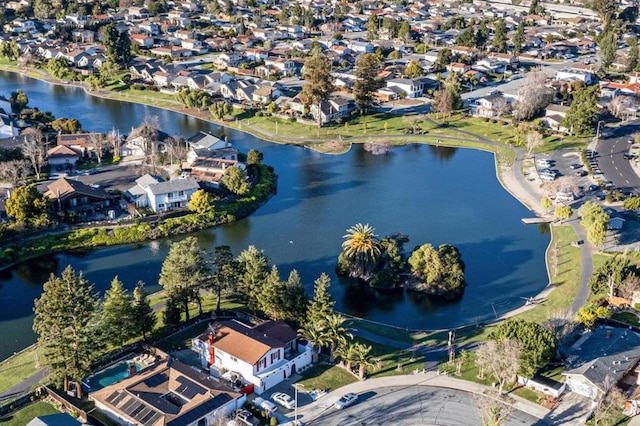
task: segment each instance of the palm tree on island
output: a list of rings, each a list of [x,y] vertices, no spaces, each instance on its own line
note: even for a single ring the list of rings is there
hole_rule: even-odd
[[[347,229],[347,233],[342,237],[346,240],[342,243],[342,252],[338,260],[338,268],[348,272],[349,277],[357,278],[366,281],[370,280],[373,274],[374,269],[380,259],[382,253],[382,249],[377,236],[372,227],[368,224],[364,225],[359,223]]]

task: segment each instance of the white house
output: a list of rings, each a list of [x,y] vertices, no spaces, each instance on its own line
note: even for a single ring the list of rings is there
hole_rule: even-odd
[[[303,346],[297,343],[297,332],[282,321],[264,321],[256,325],[248,325],[235,319],[226,321],[220,321],[211,325],[207,331],[192,341],[193,348],[199,352],[202,366],[208,368],[212,376],[217,377],[228,371],[238,373],[249,383],[253,384],[255,393],[261,394],[307,366],[312,362],[311,345]]]
[[[187,206],[192,194],[197,191],[200,187],[197,181],[191,178],[179,179],[175,179],[171,181],[162,181],[150,175],[146,175],[136,180],[136,185],[127,191],[130,199],[135,203],[137,207],[148,207],[157,213],[171,210]]]
[[[405,93],[407,98],[417,98],[422,96],[424,91],[427,87],[426,83],[426,79],[422,78],[415,78],[411,79],[405,78],[394,78],[386,82],[386,87],[390,88],[395,87],[399,88]]]
[[[584,70],[562,69],[557,72],[556,76],[556,80],[581,81],[588,85],[595,83],[595,78],[594,74],[588,71]]]
[[[14,122],[12,118],[8,115],[0,113],[0,138],[15,137],[19,135],[19,130],[15,125],[14,127]],[[7,111],[10,112],[11,110]]]

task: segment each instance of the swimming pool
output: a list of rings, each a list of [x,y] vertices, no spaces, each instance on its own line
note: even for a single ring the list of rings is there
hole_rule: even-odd
[[[125,379],[129,377],[129,368],[131,365],[135,366],[137,373],[143,368],[141,364],[131,361],[125,361],[119,363],[104,370],[87,377],[84,381],[85,386],[92,392],[113,384]]]

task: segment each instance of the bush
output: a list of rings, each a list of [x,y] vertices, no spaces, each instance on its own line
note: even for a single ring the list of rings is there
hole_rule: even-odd
[[[277,426],[279,423],[278,419],[275,417],[271,417],[270,420],[270,426]]]

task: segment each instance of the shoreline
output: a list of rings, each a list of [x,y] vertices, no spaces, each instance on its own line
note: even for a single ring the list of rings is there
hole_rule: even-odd
[[[166,106],[156,105],[138,100],[125,100],[115,99],[102,95],[100,88],[96,91],[89,89],[85,83],[79,82],[75,84],[40,76],[34,76],[14,66],[1,65],[0,70],[13,73],[54,85],[82,88],[87,95],[110,100],[145,105],[189,116],[200,120],[255,136],[268,142],[286,145],[302,146],[308,149],[314,149],[303,142],[297,143],[278,137],[274,138],[263,135],[260,129],[253,128],[255,133],[246,130],[242,127],[252,128],[250,124],[240,121],[238,126],[232,126],[229,122],[219,121],[212,118],[209,113],[197,114],[184,108],[173,108]],[[509,167],[501,163],[498,158],[497,147],[484,143],[482,147],[472,146],[448,145],[446,135],[437,143],[429,142],[429,138],[408,142],[430,145],[477,149],[493,153],[496,177],[504,189],[515,199],[537,216],[541,217],[545,216],[540,209],[538,200],[534,199],[522,186],[514,174],[515,160],[513,166]],[[502,315],[497,321],[519,313],[524,309],[528,310],[535,306],[526,304]],[[550,283],[549,259],[547,255],[552,242],[551,237],[545,253],[545,265]],[[341,140],[341,144],[349,147],[354,143],[364,143],[368,140],[353,141],[349,139]],[[547,284],[535,297],[537,298],[549,293],[552,288]],[[0,270],[6,270],[23,262],[15,262],[0,268]],[[369,135],[369,139],[377,139],[388,138],[389,134],[378,137]],[[326,143],[337,143],[334,139],[323,138]],[[508,145],[503,145],[506,147],[517,153],[516,149]],[[410,139],[411,135],[397,135],[397,137],[404,136]],[[317,151],[323,154],[332,154],[325,152]],[[461,327],[467,327],[474,324],[469,324]],[[439,331],[437,330],[420,330],[424,331]]]

